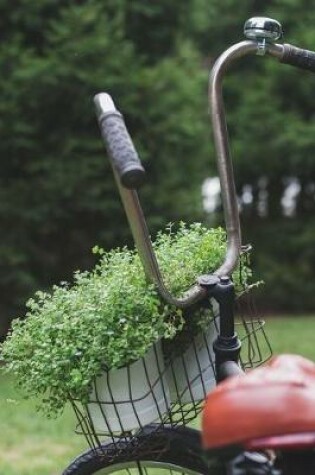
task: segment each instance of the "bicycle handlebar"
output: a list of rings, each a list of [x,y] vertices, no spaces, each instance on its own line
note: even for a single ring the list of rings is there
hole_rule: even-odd
[[[114,174],[129,223],[147,278],[156,285],[160,296],[167,302],[181,308],[186,308],[206,297],[208,287],[220,281],[221,277],[230,276],[237,265],[241,250],[241,236],[237,200],[232,162],[230,156],[228,136],[222,96],[222,87],[223,75],[233,61],[248,54],[269,55],[276,57],[280,62],[292,65],[315,72],[315,52],[305,50],[286,44],[277,44],[272,42],[280,37],[279,32],[281,25],[273,20],[258,17],[250,20],[245,24],[245,34],[250,39],[236,44],[227,49],[217,60],[212,69],[209,84],[209,100],[218,168],[221,186],[221,193],[227,236],[227,249],[225,259],[222,265],[211,276],[202,276],[192,288],[181,298],[176,298],[169,293],[164,284],[150,238],[149,233],[137,193],[135,189],[143,182],[144,171],[126,128],[121,115],[116,109],[110,96],[104,93],[96,95],[94,99],[99,123],[113,166]],[[267,29],[262,29],[265,24]]]

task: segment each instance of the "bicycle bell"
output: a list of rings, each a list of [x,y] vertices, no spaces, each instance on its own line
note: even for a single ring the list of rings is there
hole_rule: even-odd
[[[245,22],[244,29],[244,33],[245,37],[252,40],[261,41],[274,42],[282,37],[283,35],[282,25],[276,20],[266,17],[253,17]]]

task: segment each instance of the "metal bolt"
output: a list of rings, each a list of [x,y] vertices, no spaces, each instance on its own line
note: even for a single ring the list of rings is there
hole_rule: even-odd
[[[209,287],[214,286],[220,282],[220,281],[219,277],[213,274],[204,274],[206,275],[202,275],[197,279],[197,283],[202,286],[206,286]]]
[[[230,277],[228,276],[222,276],[220,279],[220,283],[224,285],[226,285],[230,283]]]

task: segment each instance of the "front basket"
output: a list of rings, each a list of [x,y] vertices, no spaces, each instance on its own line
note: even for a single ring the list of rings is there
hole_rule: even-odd
[[[152,347],[143,358],[123,368],[104,372],[102,376],[94,379],[89,403],[85,405],[76,400],[70,400],[78,421],[77,432],[84,434],[90,446],[95,449],[100,450],[102,439],[108,438],[118,450],[113,452],[113,458],[119,453],[119,445],[128,441],[128,447],[139,452],[140,436],[148,425],[154,421],[157,431],[165,426],[172,427],[187,425],[198,416],[202,408],[202,401],[215,385],[215,361],[212,347],[219,330],[219,316],[214,314],[207,328],[196,333],[187,331],[180,345],[177,337],[170,343],[159,342]],[[237,300],[237,331],[242,342],[241,363],[245,370],[258,366],[271,357],[271,348],[264,327],[264,322],[257,312],[253,300],[252,292],[247,292]],[[147,438],[143,447],[143,451],[147,450]]]

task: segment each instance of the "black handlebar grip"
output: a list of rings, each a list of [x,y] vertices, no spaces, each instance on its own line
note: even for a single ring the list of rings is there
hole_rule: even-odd
[[[302,69],[308,70],[315,73],[315,52],[308,50],[302,49],[289,44],[283,44],[283,55],[280,62],[292,65]]]
[[[118,112],[110,95],[106,93],[99,93],[94,98],[95,107],[102,136],[104,140],[114,169],[117,173],[122,185],[126,188],[131,189],[135,189],[139,187],[143,184],[145,177],[145,171],[141,163],[130,136],[128,132],[122,115]]]
[[[139,187],[143,184],[145,177],[145,171],[141,163],[131,138],[127,130],[123,117],[117,110],[113,112],[105,113],[99,118],[99,122],[102,136],[106,144],[108,152],[112,161],[114,167],[117,172],[123,186],[129,189],[135,189]]]

